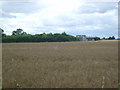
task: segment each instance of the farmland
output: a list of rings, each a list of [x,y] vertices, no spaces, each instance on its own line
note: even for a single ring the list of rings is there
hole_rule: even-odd
[[[118,43],[115,39],[114,41],[100,41],[80,42],[54,42],[34,43],[3,43],[2,64],[3,69],[2,70],[3,80],[2,85],[3,83],[3,88],[13,88],[17,87],[28,88],[103,88],[113,88],[117,87],[118,81]]]

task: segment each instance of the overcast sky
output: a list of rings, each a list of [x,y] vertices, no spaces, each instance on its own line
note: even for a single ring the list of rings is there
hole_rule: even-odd
[[[118,2],[114,0],[109,2],[89,2],[86,0],[43,0],[25,1],[25,0],[20,2],[15,0],[13,1],[0,1],[0,5],[2,5],[2,8],[0,8],[0,14],[1,12],[0,21],[0,28],[4,29],[5,33],[10,35],[12,32],[12,31],[18,29],[16,28],[20,28],[22,29],[26,32],[31,34],[35,34],[37,33],[39,34],[44,32],[49,33],[58,33],[65,32],[72,35],[79,35],[96,36],[103,37],[114,36],[118,36]]]

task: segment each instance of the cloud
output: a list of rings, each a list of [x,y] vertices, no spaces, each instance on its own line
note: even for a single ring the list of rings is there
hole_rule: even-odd
[[[16,28],[21,28],[25,31],[31,34],[41,33],[45,32],[48,33],[52,32],[53,33],[60,32],[60,33],[65,31],[66,32],[69,34],[75,35],[80,34],[92,35],[97,36],[97,35],[102,37],[103,36],[117,35],[117,17],[118,19],[117,12],[117,6],[116,8],[117,3],[115,2],[84,2],[80,0],[39,0],[41,1],[27,2],[7,2],[3,4],[3,7],[2,12],[4,12],[4,13],[3,17],[0,17],[1,23],[0,24],[7,34],[11,34],[12,31],[18,29]]]
[[[9,1],[2,4],[2,9],[4,12],[13,13],[29,13],[27,14],[37,12],[37,10],[39,10],[43,8],[44,6],[43,5],[36,2],[16,2],[10,1],[12,2]]]
[[[85,3],[81,6],[80,6],[76,12],[79,13],[94,13],[98,12],[99,13],[104,13],[108,11],[113,9],[117,9],[116,5],[117,7],[117,3],[115,2],[96,2],[92,3],[94,2],[88,2],[90,3]]]

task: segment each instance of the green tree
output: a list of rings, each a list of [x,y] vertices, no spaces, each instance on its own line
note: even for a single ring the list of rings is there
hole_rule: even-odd
[[[12,35],[26,35],[27,33],[22,30],[24,29],[19,29],[21,28],[17,29],[17,30],[12,32]]]
[[[64,31],[62,34],[63,35],[67,35]]]
[[[99,37],[95,37],[96,42],[97,40],[101,40],[100,39]]]
[[[0,28],[0,36],[6,36],[6,34],[5,34],[3,29]]]
[[[26,34],[28,33],[25,32],[21,33],[21,35],[28,35]]]
[[[24,35],[26,34],[22,35],[23,34],[19,35],[16,35],[16,32],[17,31],[12,31],[15,32],[15,33],[12,33],[15,35],[9,36],[7,36],[3,38],[2,39],[4,43],[17,42],[59,42],[74,41],[80,41],[80,40],[73,36],[69,35],[65,34],[67,35],[65,35],[58,33],[53,34],[51,33],[47,34],[45,33],[41,34],[37,34],[33,35],[28,34]]]
[[[103,37],[102,39],[105,40],[107,38]]]
[[[4,32],[4,30],[0,28],[0,32]]]
[[[113,36],[110,38],[113,40],[116,38]]]

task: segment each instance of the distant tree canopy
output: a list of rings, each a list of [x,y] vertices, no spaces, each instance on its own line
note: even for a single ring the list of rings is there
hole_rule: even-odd
[[[20,29],[16,29],[18,30],[12,32],[12,35],[26,35],[27,33],[23,31],[23,30],[19,28]]]
[[[111,36],[108,38],[103,37],[102,39],[105,40],[114,40],[116,38],[113,36]]]
[[[110,40],[114,40],[116,38],[113,36],[108,38]]]
[[[5,34],[3,29],[0,28],[0,36],[6,36],[6,34]]]
[[[0,37],[1,35],[0,39],[2,39],[2,42],[5,43],[20,42],[59,42],[74,41],[80,41],[80,39],[75,37],[71,35],[69,35],[65,32],[61,33],[53,33],[55,34],[51,33],[46,34],[45,32],[41,34],[34,34],[36,35],[27,34],[27,33],[22,30],[24,29],[19,28],[12,32],[12,35],[7,35],[5,34],[3,29],[0,28]],[[116,38],[113,36],[112,36],[108,38],[103,37],[102,39],[107,40],[112,40]],[[96,40],[102,40],[98,37],[93,38]]]
[[[105,40],[107,38],[103,37],[102,39]]]
[[[0,28],[0,32],[4,32],[4,30]]]
[[[100,39],[99,37],[95,37],[96,42],[97,40],[101,40]]]
[[[20,28],[15,31],[13,31],[11,36],[6,36],[2,38],[2,42],[4,43],[19,42],[59,42],[74,41],[79,41],[79,39],[73,36],[69,35],[64,32],[60,34],[60,33],[51,34],[53,33],[46,34],[46,33],[41,34],[37,34],[33,35],[28,34],[21,29]]]

